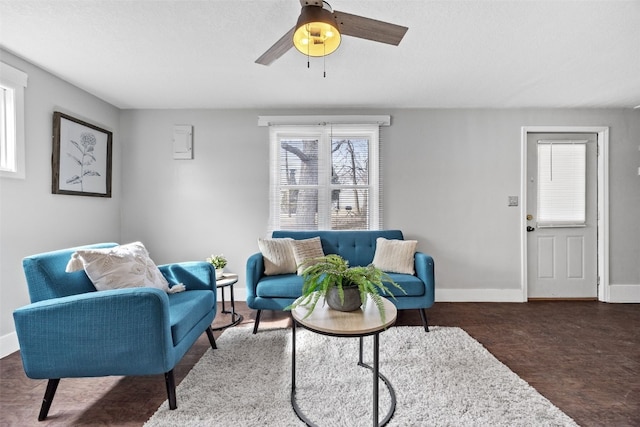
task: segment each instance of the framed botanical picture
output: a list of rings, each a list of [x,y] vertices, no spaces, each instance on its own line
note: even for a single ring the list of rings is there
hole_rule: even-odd
[[[54,112],[53,119],[52,191],[53,194],[62,194],[101,197],[111,197],[112,149],[112,132],[103,129],[60,112]]]

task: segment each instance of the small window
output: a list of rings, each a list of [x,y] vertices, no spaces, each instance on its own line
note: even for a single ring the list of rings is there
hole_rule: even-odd
[[[328,125],[324,126],[272,126],[271,131],[271,208],[270,229],[310,230],[325,229],[379,229],[381,225],[380,197],[378,152],[379,148],[379,133],[377,125]]]
[[[586,222],[586,141],[538,141],[538,188],[537,203],[538,211],[537,215],[539,227],[561,227],[584,226]]]
[[[0,62],[0,177],[19,178],[25,178],[25,147],[24,124],[24,89],[27,84],[27,74],[4,63]]]

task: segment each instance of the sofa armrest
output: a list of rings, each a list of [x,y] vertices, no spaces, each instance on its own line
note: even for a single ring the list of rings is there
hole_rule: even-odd
[[[264,262],[263,258],[262,253],[255,253],[248,258],[246,266],[246,281],[247,297],[247,301],[252,300],[256,297],[256,290],[257,284],[260,279],[264,274]]]
[[[175,363],[169,316],[169,299],[164,291],[153,288],[130,288],[86,293],[41,301],[16,309],[13,314],[25,372],[31,378],[87,377],[109,375],[136,375],[161,373],[170,370]]]
[[[425,284],[425,294],[431,297],[431,301],[433,301],[435,297],[435,284],[434,271],[435,267],[433,258],[431,256],[421,252],[416,252],[414,256],[414,265],[417,277],[421,279]]]
[[[167,280],[173,285],[180,283],[184,284],[187,290],[216,290],[215,268],[210,263],[203,261],[192,261],[190,262],[184,262],[160,265],[158,267]]]

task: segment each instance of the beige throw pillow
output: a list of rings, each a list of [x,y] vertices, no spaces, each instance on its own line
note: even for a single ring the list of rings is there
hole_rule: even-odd
[[[151,287],[163,290],[168,293],[174,293],[184,291],[185,287],[182,283],[169,288],[168,283],[156,265],[150,258],[147,250],[141,242],[135,242],[110,248],[79,250],[73,253],[71,258],[66,267],[66,272],[71,272],[83,269],[98,291],[113,289],[144,287]]]
[[[259,237],[258,242],[259,249],[263,256],[265,270],[264,271],[264,275],[276,275],[296,273],[296,264],[290,242],[294,240],[290,238],[260,239]]]
[[[417,245],[417,240],[390,240],[383,238],[377,238],[376,243],[376,249],[372,263],[378,268],[386,272],[401,273],[413,275],[415,273],[414,266],[414,257]]]
[[[304,261],[309,259],[323,257],[324,253],[322,248],[320,236],[308,239],[300,240],[292,240],[291,243],[295,260],[297,266],[297,274],[302,275],[303,271],[312,264],[308,263],[301,267],[301,265]]]

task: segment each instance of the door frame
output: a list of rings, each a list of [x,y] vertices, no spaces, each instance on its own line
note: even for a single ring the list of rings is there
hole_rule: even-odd
[[[608,161],[609,137],[609,127],[603,126],[522,126],[521,131],[521,202],[520,216],[521,260],[521,279],[522,301],[528,301],[527,241],[526,222],[527,207],[527,138],[529,133],[597,133],[597,277],[598,287],[597,292],[598,300],[604,302],[610,302],[609,275],[609,205],[608,182],[609,178]]]

